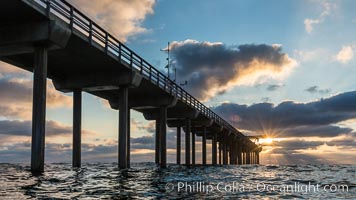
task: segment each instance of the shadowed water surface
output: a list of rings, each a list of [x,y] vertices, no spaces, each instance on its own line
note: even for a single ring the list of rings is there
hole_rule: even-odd
[[[117,199],[126,197],[143,199],[170,198],[174,199],[183,198],[209,198],[214,199],[218,198],[267,199],[356,199],[356,165],[304,165],[282,166],[261,166],[253,165],[243,166],[203,167],[187,168],[183,166],[169,165],[167,169],[159,170],[153,163],[134,163],[130,170],[117,170],[115,163],[105,164],[84,164],[81,169],[73,169],[70,164],[47,164],[43,176],[32,176],[27,165],[19,164],[0,164],[0,199]],[[319,191],[312,190],[305,192],[308,184],[313,185],[317,184],[321,187]],[[339,187],[335,192],[322,190],[329,185],[335,185]],[[282,190],[285,185],[300,187],[298,191]],[[275,186],[275,190],[266,191],[268,185]],[[348,191],[340,187],[345,185],[348,187]]]

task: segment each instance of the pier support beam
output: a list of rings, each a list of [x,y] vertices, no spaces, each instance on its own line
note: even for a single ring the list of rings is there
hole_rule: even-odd
[[[128,120],[129,116],[128,99],[128,87],[121,87],[119,90],[119,145],[118,149],[119,155],[119,167],[120,169],[124,169],[128,168],[127,157],[127,151],[128,132],[128,125],[129,121]]]
[[[246,165],[247,163],[246,156],[247,158],[246,153],[246,151],[244,151],[243,154],[243,164]]]
[[[128,129],[127,140],[127,168],[130,168],[130,137],[131,133],[130,135],[131,130],[129,129],[131,129],[130,126],[131,128],[130,124],[131,120],[130,119],[131,114],[130,113],[131,109],[130,111],[130,106],[128,109],[128,125],[127,123],[128,128],[126,129]]]
[[[224,141],[222,148],[223,147],[222,149],[223,153],[223,165],[227,165],[227,161],[228,157],[227,152],[227,145]]]
[[[215,165],[217,164],[217,134],[215,133],[213,134],[212,145],[212,164]]]
[[[260,165],[258,164],[260,164],[259,156],[259,152],[256,152],[256,164]]]
[[[229,157],[230,155],[230,163],[231,165],[236,163],[233,162],[235,162],[234,155],[235,155],[234,152],[234,147],[232,141],[230,144]]]
[[[176,137],[177,141],[176,141],[177,143],[176,152],[177,150],[176,155],[177,164],[181,164],[181,127],[177,127],[177,135]]]
[[[202,142],[202,163],[205,167],[206,163],[206,139],[207,135],[206,131],[206,127],[204,125],[203,129]]]
[[[191,140],[192,138],[192,165],[195,166],[195,157],[196,153],[195,148],[195,133],[193,132],[191,132],[192,136]]]
[[[251,152],[247,153],[249,154],[249,164],[253,164],[253,157]]]
[[[40,173],[44,171],[44,161],[45,145],[45,141],[46,105],[47,70],[48,56],[48,52],[47,48],[43,47],[38,47],[35,49],[34,70],[33,95],[33,99],[32,132],[31,155],[31,171]]]
[[[160,167],[162,168],[166,168],[167,164],[167,153],[166,142],[167,124],[167,106],[161,106],[160,109],[160,129],[160,149],[161,147],[160,156]]]
[[[251,159],[250,155],[251,155],[249,150],[247,150],[246,155],[246,164],[251,164]]]
[[[161,150],[160,145],[160,123],[159,119],[156,119],[155,137],[155,163],[158,165],[160,162],[160,148]]]
[[[237,150],[237,154],[238,164],[237,162],[238,165],[242,165],[242,149],[241,142],[238,142]]]
[[[82,93],[81,89],[75,89],[73,93],[73,143],[72,162],[72,166],[75,167],[81,167],[81,130],[82,102]]]
[[[219,145],[219,165],[223,164],[222,163],[222,150],[223,146],[222,148],[222,143],[220,140]]]
[[[188,167],[190,164],[190,139],[191,125],[191,121],[188,117],[186,120],[186,124],[185,139],[185,163]]]
[[[250,152],[250,164],[254,164],[254,153],[252,152]]]

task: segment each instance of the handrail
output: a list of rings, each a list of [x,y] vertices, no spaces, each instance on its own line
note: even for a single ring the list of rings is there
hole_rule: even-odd
[[[191,107],[197,110],[207,117],[212,118],[214,122],[224,127],[239,136],[247,137],[243,135],[236,129],[213,111],[207,107],[162,73],[141,57],[102,28],[88,17],[65,0],[32,0],[46,9],[48,15],[53,14],[62,19],[67,23],[72,30],[75,29],[80,32],[88,38],[88,42],[95,43],[103,48],[106,53],[116,56],[118,61],[126,63],[132,70],[136,70],[141,73],[141,75],[152,83],[174,96]]]

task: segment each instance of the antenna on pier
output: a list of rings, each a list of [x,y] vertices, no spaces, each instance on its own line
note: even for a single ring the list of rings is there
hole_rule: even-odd
[[[167,65],[165,67],[168,71],[168,77],[170,80],[170,69],[171,65],[170,54],[171,49],[170,51],[170,42],[168,42],[168,45],[166,49],[162,49],[160,50],[168,53],[166,54],[168,54],[166,59],[167,61]]]

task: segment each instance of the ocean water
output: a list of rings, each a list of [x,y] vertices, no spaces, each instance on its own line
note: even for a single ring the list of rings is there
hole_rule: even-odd
[[[168,165],[167,169],[161,170],[151,163],[133,163],[130,170],[118,170],[115,163],[105,164],[101,163],[93,164],[85,164],[79,169],[73,169],[70,164],[59,163],[57,164],[46,164],[44,175],[36,176],[32,175],[27,164],[0,164],[0,199],[120,199],[124,198],[141,199],[202,199],[206,198],[215,199],[230,199],[234,198],[243,199],[356,199],[356,165],[306,165],[268,166],[260,165],[232,166],[213,166],[188,168],[184,166]]]

